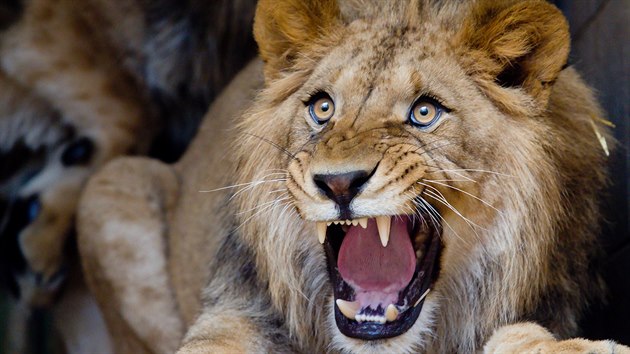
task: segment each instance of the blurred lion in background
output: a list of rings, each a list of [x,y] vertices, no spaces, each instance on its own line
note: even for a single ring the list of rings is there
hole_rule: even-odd
[[[131,154],[147,154],[166,161],[174,161],[181,155],[214,97],[231,78],[255,53],[256,48],[251,34],[255,0],[192,1],[98,0],[75,1],[71,0],[11,0],[0,4],[0,220],[0,279],[3,286],[18,300],[13,323],[24,322],[32,307],[66,308],[55,312],[79,314],[80,300],[69,300],[76,289],[88,308],[95,308],[83,286],[77,261],[74,234],[74,217],[78,199],[86,179],[102,165],[116,156]],[[11,331],[21,337],[26,331],[16,324]],[[65,343],[84,352],[94,352],[88,347]],[[59,320],[68,328],[70,321]],[[69,320],[82,316],[67,316]]]

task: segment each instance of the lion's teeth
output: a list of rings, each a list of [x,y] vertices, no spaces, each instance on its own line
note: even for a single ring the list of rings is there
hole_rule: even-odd
[[[388,243],[390,235],[391,217],[392,216],[376,216],[376,221],[380,239],[383,246],[384,247],[386,247]]]
[[[351,225],[352,223],[352,221],[350,220],[345,220],[346,225]]]
[[[353,226],[357,226],[358,224],[358,220],[354,219],[356,220],[352,220],[352,224]]]
[[[398,316],[399,312],[395,305],[391,304],[387,307],[386,311],[385,316],[388,322],[391,322],[395,320]]]
[[[326,237],[327,226],[326,222],[317,222],[317,227],[318,239],[320,243],[320,244],[324,244]]]
[[[382,316],[368,315],[357,315],[356,317],[356,321],[360,323],[363,322],[371,322],[383,324],[386,323],[386,318]]]
[[[368,225],[368,219],[369,218],[366,217],[358,219],[358,223],[360,224],[363,229],[366,229]]]
[[[333,223],[330,221],[329,221],[325,223],[327,224],[325,225],[329,226]]]
[[[355,320],[358,310],[359,312],[360,306],[359,302],[355,301],[354,302],[346,301],[341,299],[337,299],[336,302],[337,306],[342,314],[346,317],[351,320]]]

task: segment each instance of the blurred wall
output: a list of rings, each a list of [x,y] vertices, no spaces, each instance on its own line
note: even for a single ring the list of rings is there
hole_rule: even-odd
[[[571,26],[572,46],[571,62],[582,74],[585,80],[598,91],[601,104],[608,114],[606,118],[615,124],[614,134],[620,144],[611,158],[612,186],[606,204],[607,223],[603,240],[607,256],[603,265],[605,279],[609,288],[609,302],[604,308],[594,308],[584,323],[585,334],[593,338],[613,338],[630,346],[630,233],[629,228],[630,212],[628,206],[630,198],[630,186],[629,182],[630,170],[630,64],[627,60],[630,56],[630,0],[555,0],[556,5],[565,13]]]

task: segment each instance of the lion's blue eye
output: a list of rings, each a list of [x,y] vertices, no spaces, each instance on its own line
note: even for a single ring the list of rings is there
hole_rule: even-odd
[[[327,121],[331,119],[334,114],[335,110],[335,106],[333,101],[331,97],[325,93],[321,93],[316,95],[310,100],[309,107],[309,113],[312,118],[316,123],[321,125],[326,123]]]
[[[431,99],[425,97],[421,97],[414,103],[411,109],[409,116],[409,120],[411,124],[420,128],[424,128],[429,127],[435,123],[439,119],[445,109],[438,103]]]

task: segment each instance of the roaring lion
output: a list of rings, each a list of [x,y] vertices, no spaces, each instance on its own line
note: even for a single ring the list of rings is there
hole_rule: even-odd
[[[599,197],[606,183],[605,129],[596,123],[602,114],[589,88],[568,64],[569,38],[567,22],[555,7],[543,1],[480,0],[472,1],[263,0],[258,3],[254,29],[264,67],[255,62],[240,75],[209,112],[200,133],[183,160],[172,166],[145,159],[118,159],[91,180],[79,208],[79,246],[91,289],[95,292],[121,352],[168,352],[181,345],[179,353],[258,352],[383,352],[474,353],[542,352],[546,353],[625,352],[629,349],[609,341],[595,342],[575,338],[581,313],[604,292],[594,264],[598,251]]]

